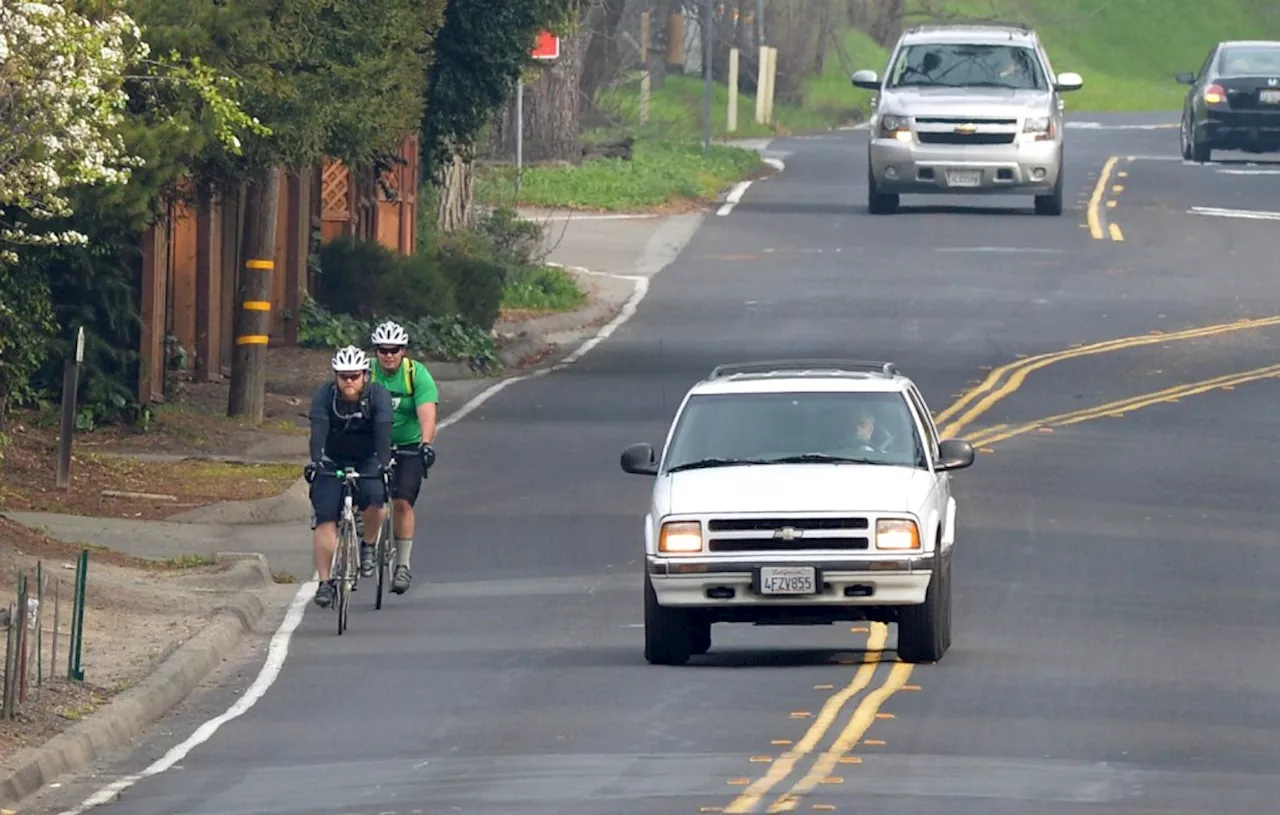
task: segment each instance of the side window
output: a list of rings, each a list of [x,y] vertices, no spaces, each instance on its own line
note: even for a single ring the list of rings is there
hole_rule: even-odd
[[[1197,80],[1203,78],[1209,71],[1212,64],[1218,53],[1218,49],[1214,48],[1209,53],[1206,59],[1202,65],[1197,75]]]
[[[929,449],[929,454],[932,459],[936,459],[939,452],[939,442],[931,413],[924,404],[922,399],[914,387],[908,387],[907,394],[924,427]]]

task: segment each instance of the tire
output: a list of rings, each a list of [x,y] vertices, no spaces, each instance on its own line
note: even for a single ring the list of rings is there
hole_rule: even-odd
[[[1036,215],[1059,216],[1064,212],[1064,183],[1065,167],[1060,153],[1059,158],[1059,169],[1053,192],[1049,195],[1041,196],[1035,196],[1034,203]]]
[[[712,643],[711,634],[711,622],[691,620],[688,624],[692,655],[704,655],[709,651]]]
[[[901,200],[897,194],[879,193],[877,185],[869,163],[867,173],[868,192],[867,207],[870,214],[890,214],[897,211]]]
[[[1184,160],[1192,160],[1193,155],[1192,151],[1191,140],[1189,134],[1191,130],[1188,119],[1184,116],[1180,124],[1180,149],[1181,155]]]
[[[334,577],[337,583],[336,602],[338,634],[342,635],[345,631],[347,626],[347,614],[349,603],[349,583],[347,579],[349,566],[348,559],[348,551],[344,541],[340,537],[338,543],[338,553],[332,577]]]
[[[665,608],[659,605],[650,578],[645,574],[644,618],[645,648],[644,652],[646,661],[656,665],[682,665],[688,662],[693,652],[693,645],[687,612]]]
[[[940,661],[950,645],[951,597],[951,558],[949,552],[944,556],[939,547],[935,568],[924,602],[920,605],[904,607],[900,613],[898,624],[898,641],[897,654],[902,661],[912,663],[931,663]]]
[[[389,561],[392,548],[391,537],[390,512],[384,521],[375,552],[375,556],[377,572],[377,583],[375,601],[375,609],[381,609],[383,605],[383,600],[387,583]]]
[[[1184,157],[1194,162],[1203,164],[1211,162],[1212,147],[1207,143],[1196,138],[1196,134],[1193,119],[1187,129],[1185,135],[1187,147],[1184,151]]]

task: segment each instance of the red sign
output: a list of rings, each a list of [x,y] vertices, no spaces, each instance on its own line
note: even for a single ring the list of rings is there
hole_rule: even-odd
[[[537,59],[550,60],[558,59],[560,55],[560,41],[558,37],[547,31],[541,31],[532,53],[533,58]]]

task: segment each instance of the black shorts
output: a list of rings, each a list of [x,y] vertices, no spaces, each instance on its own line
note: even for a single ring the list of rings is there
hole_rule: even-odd
[[[426,477],[426,472],[422,455],[415,444],[409,449],[413,452],[406,451],[403,455],[399,450],[393,452],[393,457],[396,461],[390,487],[391,498],[404,500],[411,506],[415,505],[420,492],[421,486]]]
[[[323,471],[317,473],[310,487],[310,495],[313,511],[313,527],[320,524],[339,521],[342,510],[342,482],[333,475],[334,467],[330,466]],[[356,486],[355,502],[357,510],[363,510],[371,506],[380,507],[387,503],[386,489],[378,472],[378,463],[375,459],[360,465],[359,470],[364,476],[359,479]]]

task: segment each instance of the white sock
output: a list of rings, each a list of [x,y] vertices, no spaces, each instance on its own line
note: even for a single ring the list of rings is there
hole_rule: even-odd
[[[396,567],[403,566],[407,568],[410,566],[410,559],[413,541],[411,537],[407,539],[396,539]]]

